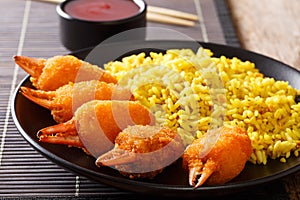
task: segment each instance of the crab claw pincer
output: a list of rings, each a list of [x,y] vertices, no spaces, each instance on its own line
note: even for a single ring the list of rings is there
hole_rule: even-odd
[[[134,100],[134,98],[130,91],[118,85],[112,83],[108,83],[96,80],[91,80],[89,81],[85,81],[74,83],[71,82],[65,85],[60,87],[54,91],[37,90],[22,86],[20,91],[26,98],[35,103],[50,110],[54,120],[58,123],[62,123],[70,120],[73,116],[75,111],[83,104],[92,100]]]
[[[231,128],[225,127],[220,128],[222,129],[217,129],[208,134],[201,138],[197,139],[191,144],[187,147],[183,155],[183,168],[189,171],[189,184],[196,188],[202,186],[203,184],[210,185],[218,185],[223,184],[231,180],[239,174],[243,169],[247,161],[250,156],[252,151],[251,142],[247,133],[238,127]],[[209,134],[217,134],[218,131],[219,136],[215,143],[209,148],[210,150],[206,153],[202,152],[207,149],[206,145],[208,140],[210,136]]]
[[[153,178],[162,171],[167,166],[168,166],[178,159],[182,155],[184,148],[181,139],[175,130],[165,127],[151,126],[147,125],[147,126],[136,125],[134,126],[130,126],[119,133],[115,141],[115,147],[110,151],[100,156],[96,161],[96,166],[111,166],[118,170],[122,174],[132,179],[141,178]]]
[[[14,56],[14,60],[16,64],[20,66],[24,71],[31,75],[30,80],[35,88],[42,90],[47,91],[55,90],[60,87],[71,82],[77,82],[91,80],[98,80],[109,83],[117,83],[117,79],[113,76],[104,70],[97,66],[89,63],[85,61],[81,60],[74,56],[70,55],[66,55],[64,56],[55,56],[48,59],[38,58],[34,58],[23,56]]]
[[[41,142],[45,142],[80,147],[96,158],[100,155],[112,149],[114,145],[114,141],[118,134],[129,125],[137,125],[135,124],[143,125],[154,124],[155,120],[153,115],[146,107],[142,106],[139,102],[135,101],[107,100],[93,100],[84,104],[77,109],[72,119],[64,123],[58,124],[41,129],[37,135]]]

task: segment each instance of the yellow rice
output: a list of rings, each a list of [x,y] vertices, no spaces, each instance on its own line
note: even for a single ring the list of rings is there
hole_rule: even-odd
[[[239,126],[247,131],[252,142],[253,152],[249,161],[258,164],[266,164],[268,158],[274,159],[279,158],[281,162],[286,162],[286,159],[293,155],[298,157],[300,149],[300,105],[295,102],[295,96],[300,94],[298,90],[291,87],[288,82],[276,81],[272,78],[264,77],[255,66],[255,64],[248,61],[242,61],[237,58],[213,57],[211,50],[201,48],[195,53],[189,49],[176,49],[168,50],[165,54],[153,52],[148,56],[144,53],[123,58],[122,61],[109,62],[103,67],[111,73],[117,76],[120,84],[131,89],[136,99],[153,111],[159,125],[165,125],[176,129],[186,145],[190,144],[195,138],[204,135],[213,125],[218,126],[222,123],[227,126]],[[221,82],[217,82],[214,76],[218,76]]]

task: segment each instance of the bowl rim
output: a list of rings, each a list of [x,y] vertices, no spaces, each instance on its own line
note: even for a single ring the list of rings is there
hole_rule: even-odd
[[[64,8],[66,5],[67,4],[72,1],[77,1],[75,0],[65,0],[57,5],[56,7],[56,11],[59,16],[64,19],[71,21],[76,21],[84,23],[98,24],[99,23],[103,24],[120,23],[132,20],[144,14],[146,14],[147,8],[147,3],[143,0],[132,0],[133,4],[134,3],[140,8],[138,12],[135,14],[129,17],[113,20],[105,20],[101,21],[101,20],[94,21],[77,18],[70,15],[66,12],[65,12]]]

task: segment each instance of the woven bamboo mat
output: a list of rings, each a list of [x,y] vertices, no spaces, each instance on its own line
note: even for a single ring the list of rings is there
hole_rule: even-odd
[[[89,180],[84,177],[75,175],[52,163],[37,152],[25,141],[16,128],[13,122],[10,111],[10,99],[13,92],[18,83],[26,76],[26,73],[17,67],[12,61],[12,56],[17,54],[35,57],[43,57],[47,58],[56,55],[69,53],[69,51],[62,46],[59,39],[58,20],[55,10],[55,5],[38,2],[34,2],[22,0],[0,0],[0,11],[1,15],[0,22],[0,197],[6,198],[60,198],[58,197],[85,199],[95,198],[102,199],[135,199],[139,198],[137,195],[126,192],[98,183]],[[163,6],[171,8],[179,8],[186,11],[198,14],[201,18],[195,27],[190,28],[165,25],[154,23],[148,23],[148,26],[164,27],[173,29],[188,35],[196,40],[210,42],[220,43],[238,46],[239,44],[233,28],[225,0],[187,0],[183,1],[179,0],[174,0],[170,1],[166,0],[159,1],[151,0],[146,0],[150,5]],[[296,181],[292,182],[284,180],[255,189],[250,194],[246,192],[234,197],[228,197],[228,199],[284,199],[288,198],[287,190],[293,193],[293,187],[297,189]],[[276,196],[273,191],[276,190]],[[288,185],[287,189],[284,188]]]

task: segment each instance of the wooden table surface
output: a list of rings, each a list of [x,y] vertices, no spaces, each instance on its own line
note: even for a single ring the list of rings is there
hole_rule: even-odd
[[[228,2],[236,28],[242,47],[271,57],[290,65],[300,70],[300,1],[298,0],[228,0]]]

